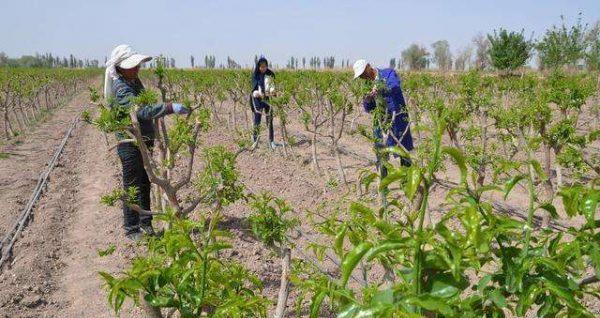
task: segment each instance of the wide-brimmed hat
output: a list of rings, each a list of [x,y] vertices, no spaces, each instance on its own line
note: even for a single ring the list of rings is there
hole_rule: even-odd
[[[354,79],[355,79],[362,75],[364,72],[368,64],[366,60],[364,59],[358,59],[353,65],[354,75]]]
[[[151,56],[140,54],[135,51],[128,45],[123,44],[115,47],[111,53],[111,57],[107,62],[107,67],[113,66],[117,66],[124,69],[130,69],[136,67],[142,63],[150,61],[152,58]]]

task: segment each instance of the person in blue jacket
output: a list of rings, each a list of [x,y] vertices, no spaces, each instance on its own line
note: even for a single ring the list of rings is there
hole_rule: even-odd
[[[138,76],[140,65],[152,59],[150,56],[139,54],[128,45],[119,45],[111,52],[111,57],[106,64],[104,95],[107,103],[111,108],[118,107],[127,110],[132,106],[130,99],[138,95],[145,89]],[[151,210],[150,195],[151,185],[144,167],[141,153],[137,145],[133,142],[122,142],[128,137],[120,131],[116,137],[120,141],[117,147],[117,152],[122,164],[123,187],[126,191],[130,187],[137,187],[136,203],[144,210]],[[186,114],[190,111],[179,103],[159,103],[152,105],[144,105],[138,109],[137,114],[141,132],[147,146],[150,148],[154,145],[155,131],[153,120],[171,114]],[[123,225],[126,237],[138,242],[144,233],[154,235],[151,215],[140,215],[124,204],[123,209]],[[128,112],[124,112],[122,116],[129,116]]]
[[[403,147],[407,151],[411,151],[414,147],[410,129],[409,119],[399,77],[394,69],[390,68],[380,69],[373,67],[363,59],[355,61],[353,67],[355,79],[360,78],[375,83],[374,87],[372,91],[364,97],[363,102],[364,109],[367,113],[371,113],[377,107],[376,103],[377,97],[383,97],[385,111],[383,119],[391,124],[388,131],[381,131],[383,130],[378,123],[374,123],[373,133],[376,140],[375,145],[376,149],[395,146]],[[387,171],[385,167],[381,167],[381,155],[377,154],[377,165],[381,172],[382,177],[387,176]],[[402,166],[410,166],[410,159],[402,156],[400,159]],[[384,133],[387,135],[387,139],[383,141]]]
[[[267,76],[274,77],[275,75],[273,71],[269,69],[269,65],[267,59],[262,56],[257,60],[252,76],[252,93],[250,97],[250,104],[253,114],[253,134],[252,138],[253,142],[252,149],[254,149],[258,146],[260,126],[263,110],[266,114],[266,122],[268,130],[269,144],[272,149],[276,149],[276,145],[274,141],[273,118],[272,108],[268,102],[269,98],[267,91],[265,88],[265,77]]]

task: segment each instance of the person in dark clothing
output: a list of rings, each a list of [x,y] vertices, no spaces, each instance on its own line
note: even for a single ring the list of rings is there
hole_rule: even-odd
[[[260,125],[263,111],[266,115],[266,122],[268,130],[269,140],[269,144],[272,149],[276,149],[276,143],[274,142],[273,119],[272,107],[268,103],[269,97],[273,92],[272,80],[275,75],[273,71],[269,69],[267,59],[261,56],[257,62],[252,77],[252,93],[250,97],[250,104],[253,114],[253,134],[252,138],[253,142],[252,149],[254,149],[258,146],[259,138]]]
[[[104,94],[107,101],[111,107],[122,107],[127,108],[131,107],[130,99],[140,94],[145,89],[138,76],[140,65],[145,62],[149,61],[151,57],[135,53],[128,45],[119,45],[112,51],[111,58],[107,63]],[[141,153],[138,147],[132,142],[120,142],[116,149],[122,164],[123,186],[125,190],[135,186],[137,190],[137,203],[143,210],[151,210],[150,194],[151,185],[144,167]],[[145,105],[139,108],[137,115],[142,135],[149,149],[153,146],[155,133],[153,120],[172,113],[183,114],[190,112],[180,103],[159,103],[154,105]],[[146,215],[141,216],[123,204],[123,216],[125,235],[136,242],[142,235],[142,231],[149,235],[153,235],[152,216]],[[127,137],[122,133],[117,133],[117,139],[121,141]]]
[[[385,102],[385,120],[390,122],[391,126],[389,130],[385,132],[375,123],[373,127],[373,132],[376,139],[375,148],[380,149],[386,147],[398,146],[403,148],[407,151],[412,151],[414,147],[410,127],[408,114],[406,110],[406,105],[401,86],[400,80],[395,70],[390,68],[384,69],[375,68],[365,61],[361,59],[356,61],[354,65],[354,79],[359,78],[376,83],[380,83],[380,90],[376,84],[371,92],[364,97],[363,104],[365,111],[371,113],[376,107],[376,97],[381,96]],[[382,165],[382,154],[377,154],[377,166],[380,171],[382,178],[387,175],[387,170]],[[400,157],[400,163],[404,166],[411,166],[410,159],[405,157]],[[383,141],[384,133],[387,134],[387,139]]]

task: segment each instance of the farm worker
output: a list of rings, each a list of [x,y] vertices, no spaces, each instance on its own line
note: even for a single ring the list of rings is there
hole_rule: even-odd
[[[253,142],[252,149],[254,149],[258,146],[260,125],[263,111],[266,113],[266,123],[268,128],[269,140],[269,144],[272,149],[275,149],[277,145],[274,141],[273,122],[273,115],[271,106],[268,104],[269,96],[274,93],[274,88],[271,84],[275,75],[273,71],[269,69],[267,60],[265,57],[261,56],[257,61],[252,77],[252,93],[250,99],[251,108],[253,113],[253,133],[252,140]]]
[[[130,99],[140,94],[145,89],[138,76],[140,64],[150,61],[152,57],[136,53],[129,45],[119,45],[113,49],[110,58],[106,63],[104,90],[105,100],[110,107],[122,107],[127,108],[131,107]],[[120,142],[117,147],[118,155],[122,164],[123,185],[126,190],[130,187],[137,187],[137,203],[142,209],[151,210],[150,197],[151,185],[144,167],[140,150],[133,142]],[[185,114],[190,112],[180,103],[160,103],[153,105],[144,105],[136,112],[142,134],[149,149],[153,146],[155,131],[153,120],[169,114]],[[123,216],[125,235],[136,242],[142,237],[142,231],[149,235],[154,235],[152,224],[152,217],[148,215],[141,216],[123,204]],[[124,133],[117,133],[117,139],[122,140],[127,137]]]
[[[385,104],[385,111],[384,120],[392,124],[387,133],[387,140],[383,144],[383,134],[382,127],[375,121],[373,128],[373,133],[376,140],[375,145],[375,149],[380,149],[386,146],[388,147],[397,146],[402,147],[407,151],[413,150],[413,140],[410,132],[409,119],[399,77],[393,68],[380,69],[372,67],[370,63],[363,59],[359,59],[353,64],[354,75],[354,79],[360,78],[375,83],[372,91],[365,96],[363,100],[363,105],[366,112],[371,113],[376,107],[376,101],[377,97],[382,97]],[[382,157],[379,153],[377,156],[377,166],[381,171],[382,178],[387,175],[387,169],[381,166],[381,161]],[[401,165],[406,166],[410,166],[410,160],[405,157],[400,157]]]

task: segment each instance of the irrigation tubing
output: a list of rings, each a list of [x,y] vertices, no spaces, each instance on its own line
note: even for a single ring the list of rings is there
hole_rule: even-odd
[[[32,214],[33,208],[44,190],[49,179],[49,175],[56,165],[61,154],[78,121],[77,116],[72,122],[66,132],[61,142],[57,148],[54,154],[48,162],[46,170],[41,173],[38,179],[38,181],[28,202],[12,226],[7,232],[0,243],[0,251],[1,255],[0,260],[0,269],[2,269],[3,265],[12,255],[12,249],[15,243],[23,229],[27,224]]]

